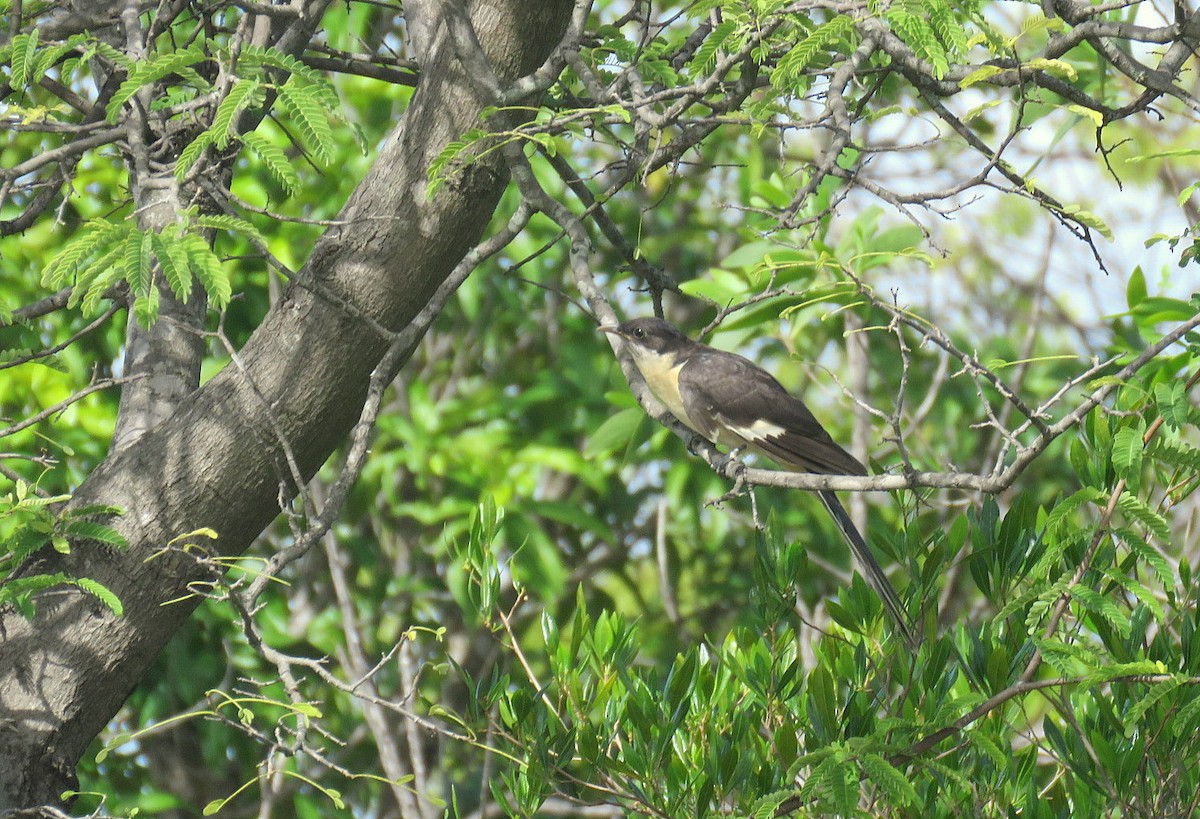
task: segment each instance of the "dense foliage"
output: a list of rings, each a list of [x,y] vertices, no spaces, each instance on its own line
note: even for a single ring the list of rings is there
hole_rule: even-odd
[[[37,626],[63,595],[86,595],[106,617],[136,617],[108,582],[56,569],[51,552],[100,566],[115,552],[192,560],[200,574],[161,606],[198,606],[82,757],[65,805],[73,814],[359,816],[1192,815],[1200,798],[1200,652],[1195,491],[1200,482],[1200,295],[1195,294],[1193,53],[1200,17],[1179,4],[1170,20],[1151,4],[767,1],[575,3],[575,20],[543,68],[512,82],[489,65],[476,3],[180,3],[5,3],[6,138],[0,165],[0,605]],[[280,467],[276,521],[243,553],[201,518],[150,545],[125,534],[141,510],[69,501],[123,447],[139,445],[130,391],[173,374],[133,353],[182,343],[193,379],[151,425],[178,418],[297,289],[321,290],[304,272],[319,241],[336,242],[344,208],[420,94],[436,43],[456,54],[484,101],[477,125],[442,147],[411,194],[433,204],[501,157],[510,181],[459,286],[428,297],[431,309],[387,336],[401,374],[377,368],[356,430],[310,482],[293,462]],[[754,357],[806,400],[835,436],[870,464],[873,477],[826,479],[749,468],[747,494],[734,496],[719,453],[679,432],[596,330],[597,322],[660,310],[693,335]],[[843,491],[925,636],[915,657],[903,647],[808,487]],[[204,486],[202,452],[175,479]],[[0,632],[0,665],[21,650]],[[214,489],[236,505],[241,485]]]

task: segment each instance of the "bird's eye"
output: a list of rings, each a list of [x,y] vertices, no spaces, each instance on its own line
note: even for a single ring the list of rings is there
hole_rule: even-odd
[[[637,338],[642,338],[646,335],[644,329],[640,328],[634,328],[633,335]]]

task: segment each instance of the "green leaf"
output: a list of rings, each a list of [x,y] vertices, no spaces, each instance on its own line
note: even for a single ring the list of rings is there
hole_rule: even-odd
[[[901,805],[915,804],[918,799],[916,790],[903,773],[878,754],[867,754],[859,760],[869,779],[893,801]]]
[[[1190,157],[1200,155],[1200,148],[1188,148],[1186,149],[1177,149],[1159,152],[1155,152],[1129,157],[1126,161],[1130,163],[1140,163],[1152,159],[1167,158]]]
[[[1105,576],[1110,578],[1115,583],[1135,596],[1139,601],[1145,605],[1156,621],[1163,622],[1165,618],[1165,610],[1152,591],[1132,576],[1128,576],[1121,572],[1110,572],[1106,571]]]
[[[1167,426],[1173,430],[1178,430],[1187,425],[1191,411],[1184,388],[1184,384],[1179,381],[1172,381],[1168,383],[1159,383],[1155,385],[1154,390],[1155,399],[1160,415]]]
[[[1178,440],[1171,441],[1160,435],[1156,437],[1153,446],[1153,455],[1159,461],[1196,472],[1200,472],[1200,448],[1196,448]]]
[[[85,315],[93,315],[99,312],[101,301],[112,287],[124,279],[124,267],[119,262],[122,246],[114,245],[109,252],[99,258],[79,274],[76,287],[68,301],[68,305],[78,304]]]
[[[107,120],[115,125],[122,108],[142,87],[172,74],[180,73],[184,68],[209,58],[201,45],[193,44],[187,48],[164,54],[153,55],[150,59],[133,64],[126,79],[118,88],[106,107]]]
[[[248,236],[260,242],[266,242],[266,238],[253,224],[246,220],[233,216],[232,215],[207,215],[197,218],[197,224],[201,226]]]
[[[779,90],[802,90],[801,76],[822,51],[831,46],[836,46],[849,37],[854,29],[852,18],[847,15],[838,15],[819,26],[789,50],[779,61],[771,74],[772,85]]]
[[[118,597],[102,584],[90,578],[77,578],[73,582],[77,587],[90,593],[107,606],[114,615],[123,617],[124,611],[123,606]]]
[[[288,195],[292,195],[299,189],[300,183],[299,177],[293,165],[282,149],[257,132],[243,134],[241,138],[242,143],[255,153],[271,175],[280,185]]]
[[[849,815],[853,813],[859,798],[860,784],[853,765],[843,764],[833,765],[825,782],[827,788],[826,792],[835,812],[841,815]]]
[[[312,84],[304,83],[294,77],[278,89],[280,101],[298,127],[308,148],[325,164],[330,163],[335,142],[332,130],[329,123],[329,111],[323,104],[322,97]]]
[[[166,281],[175,295],[181,302],[186,303],[191,294],[192,286],[192,276],[191,267],[186,253],[181,244],[173,237],[169,237],[159,233],[152,233],[152,247]]]
[[[103,293],[110,287],[125,279],[125,270],[123,259],[125,245],[123,241],[110,247],[102,254],[90,261],[77,272],[74,288],[68,300],[68,307],[73,307],[82,303],[84,312],[90,314],[98,305]]]
[[[35,28],[29,33],[16,34],[11,41],[12,50],[10,60],[10,70],[9,85],[15,91],[21,92],[29,82],[37,80],[34,69],[39,37],[39,30]]]
[[[1068,516],[1081,506],[1090,503],[1097,503],[1105,499],[1106,495],[1098,489],[1093,487],[1085,487],[1056,503],[1046,520],[1045,529],[1047,535],[1052,536],[1057,535],[1060,529],[1067,521]]]
[[[918,57],[930,64],[931,73],[935,79],[942,80],[949,68],[949,63],[945,49],[939,41],[930,23],[902,6],[892,5],[884,12],[884,16],[896,35],[910,47]]]
[[[794,792],[785,790],[767,794],[757,799],[751,807],[749,815],[752,819],[774,819],[778,814],[778,809],[783,802],[794,795]]]
[[[1158,703],[1162,698],[1178,689],[1184,683],[1186,678],[1178,677],[1173,677],[1169,679],[1152,685],[1149,692],[1131,708],[1121,716],[1125,726],[1126,736],[1132,736],[1134,732],[1142,729],[1139,724],[1149,709]]]
[[[87,224],[62,250],[57,253],[43,271],[42,278],[42,285],[49,288],[58,289],[74,282],[78,273],[79,265],[98,251],[107,251],[131,229],[127,224],[96,221]]]
[[[1190,304],[1179,299],[1163,297],[1146,297],[1138,306],[1135,312],[1140,325],[1149,326],[1161,322],[1180,322],[1190,320],[1196,313],[1196,309]]]
[[[128,541],[117,531],[106,525],[98,522],[82,520],[77,520],[69,523],[64,529],[65,534],[74,539],[88,539],[119,548],[124,548],[128,547]]]
[[[201,237],[195,234],[186,234],[180,239],[188,258],[191,268],[210,298],[213,307],[219,310],[227,305],[232,295],[231,283],[227,273],[220,261]]]
[[[1189,201],[1200,187],[1200,181],[1197,181],[1184,188],[1177,196],[1176,203],[1181,206]]]
[[[1118,500],[1118,507],[1126,517],[1140,523],[1150,530],[1156,537],[1165,542],[1170,542],[1170,527],[1166,520],[1153,511],[1143,500],[1127,492],[1121,495]]]
[[[459,158],[468,148],[485,139],[489,136],[488,132],[477,128],[473,128],[463,135],[462,139],[448,143],[439,153],[430,164],[428,173],[429,183],[427,190],[427,197],[432,199],[440,188],[449,178],[450,174],[447,170],[454,163],[470,164],[473,159],[471,155]]]
[[[218,149],[226,149],[234,132],[237,115],[244,109],[262,101],[261,84],[256,80],[243,80],[236,83],[221,102],[209,130],[214,134],[214,143]]]
[[[1127,306],[1131,310],[1146,298],[1147,294],[1147,288],[1144,274],[1141,267],[1136,266],[1130,276],[1126,289]]]
[[[1169,561],[1156,549],[1148,543],[1139,535],[1130,529],[1123,527],[1118,527],[1115,531],[1121,542],[1143,563],[1152,569],[1160,582],[1165,587],[1171,587],[1176,583],[1175,573]]]
[[[954,13],[951,5],[943,0],[924,0],[923,5],[929,17],[930,24],[947,52],[949,58],[957,60],[962,58],[968,50],[966,31],[964,24]]]
[[[183,181],[191,168],[199,158],[204,149],[215,142],[215,134],[209,129],[200,134],[182,150],[176,162],[175,173],[176,180]]]
[[[707,75],[715,66],[717,53],[733,33],[741,25],[735,20],[727,19],[714,27],[688,64],[691,75],[696,77]]]
[[[99,55],[111,62],[126,69],[132,68],[134,63],[128,56],[110,44],[91,35],[83,35],[85,47],[81,55],[82,61],[88,61]]]
[[[256,45],[248,44],[243,46],[238,58],[237,68],[240,76],[248,76],[260,72],[263,67],[275,68],[302,79],[320,99],[323,106],[331,110],[337,108],[339,103],[336,92],[321,72],[306,65],[295,57],[272,48],[264,48]]]
[[[585,458],[592,459],[625,447],[634,436],[645,416],[644,412],[639,408],[627,408],[617,412],[608,418],[593,432],[583,452]]]
[[[1148,660],[1138,660],[1129,662],[1108,664],[1097,668],[1085,675],[1083,679],[1083,684],[1091,686],[1115,681],[1122,677],[1166,674],[1168,670],[1167,666],[1160,661]]]
[[[152,288],[149,292],[143,295],[136,296],[133,307],[134,316],[141,326],[147,329],[152,326],[158,318],[160,303],[160,296],[158,288]]]
[[[151,234],[134,229],[130,231],[124,242],[122,254],[123,276],[136,297],[146,297],[154,288],[151,264],[151,249],[152,243]]]
[[[1111,456],[1113,465],[1121,477],[1131,482],[1140,474],[1144,449],[1143,439],[1145,432],[1144,423],[1139,418],[1136,424],[1122,427],[1113,437]]]

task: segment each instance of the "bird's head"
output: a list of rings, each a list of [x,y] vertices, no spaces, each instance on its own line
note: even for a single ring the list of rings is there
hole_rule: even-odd
[[[627,321],[615,327],[607,326],[599,328],[605,332],[620,337],[629,345],[636,358],[640,358],[648,355],[659,356],[670,355],[692,342],[678,329],[666,321],[651,317],[644,317]]]

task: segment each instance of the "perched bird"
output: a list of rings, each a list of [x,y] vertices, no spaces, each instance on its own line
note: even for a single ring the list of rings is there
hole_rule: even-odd
[[[646,317],[599,329],[623,340],[631,358],[653,393],[680,422],[712,443],[738,450],[745,448],[768,457],[795,471],[823,474],[867,475],[866,467],[834,441],[801,400],[789,394],[773,376],[743,356],[715,349],[687,337],[678,329],[662,319]],[[832,489],[817,492],[843,533],[868,583],[874,588],[910,648],[918,644],[900,598]]]

